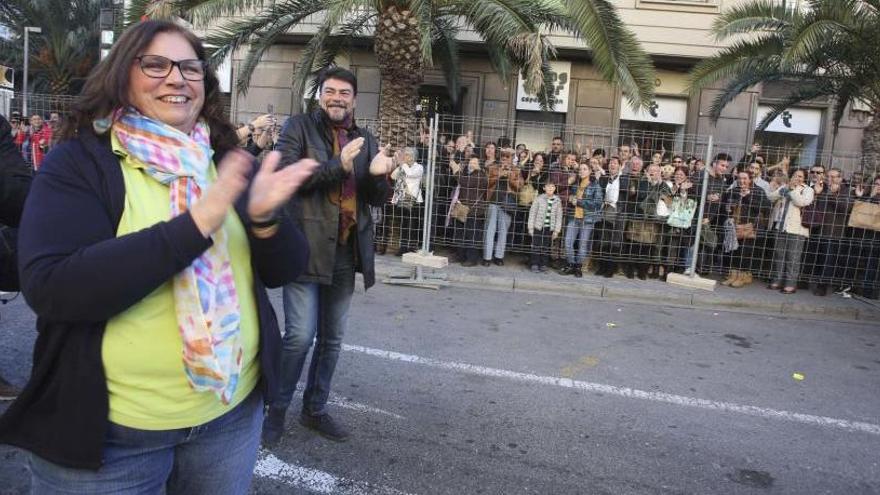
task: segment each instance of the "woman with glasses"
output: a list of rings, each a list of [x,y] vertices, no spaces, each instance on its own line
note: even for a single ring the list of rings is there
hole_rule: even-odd
[[[21,223],[20,262],[22,292],[39,319],[33,373],[21,395],[0,420],[0,440],[28,450],[33,493],[181,493],[247,494],[259,444],[264,402],[277,389],[280,331],[265,289],[294,280],[304,269],[309,251],[302,233],[277,213],[318,164],[309,159],[276,171],[280,155],[272,152],[258,168],[247,153],[237,149],[238,137],[223,115],[217,78],[207,65],[203,45],[191,32],[170,22],[146,21],[126,30],[107,57],[92,71],[63,133],[63,140],[47,157],[33,183]]]

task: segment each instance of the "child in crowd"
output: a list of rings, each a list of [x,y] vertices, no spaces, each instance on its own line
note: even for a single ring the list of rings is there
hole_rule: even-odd
[[[539,195],[533,202],[530,209],[527,228],[532,239],[531,272],[545,272],[548,261],[552,241],[558,238],[562,227],[562,204],[560,199],[556,194],[556,186],[553,180],[548,180],[544,186],[544,193]]]

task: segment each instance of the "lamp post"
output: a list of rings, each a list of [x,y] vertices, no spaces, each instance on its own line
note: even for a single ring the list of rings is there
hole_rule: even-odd
[[[29,32],[37,33],[41,33],[41,28],[39,27],[26,26],[24,29],[24,64],[23,87],[22,117],[27,119],[28,113],[28,78],[29,72],[28,68],[29,64]]]

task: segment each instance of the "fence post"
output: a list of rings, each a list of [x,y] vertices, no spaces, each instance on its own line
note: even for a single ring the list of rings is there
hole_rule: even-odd
[[[425,167],[425,181],[426,195],[424,203],[424,218],[422,230],[422,247],[421,251],[424,256],[430,253],[430,239],[432,228],[434,189],[435,162],[436,162],[438,131],[438,117],[435,113],[431,118],[429,125],[429,139],[428,162]]]
[[[697,277],[696,268],[699,256],[700,246],[702,232],[703,218],[707,196],[709,167],[712,166],[713,136],[709,135],[705,165],[703,172],[701,191],[694,244],[692,257],[689,269],[691,278]]]

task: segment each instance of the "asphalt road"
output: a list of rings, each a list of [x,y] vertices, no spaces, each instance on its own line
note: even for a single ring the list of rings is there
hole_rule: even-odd
[[[260,453],[252,493],[423,494],[494,494],[815,493],[880,494],[880,325],[829,322],[581,299],[556,295],[514,293],[451,288],[436,291],[380,285],[354,298],[351,322],[334,385],[334,414],[354,431],[348,443],[332,443],[305,430],[289,414],[287,434],[278,448]],[[28,374],[34,317],[17,301],[0,308],[0,364],[5,375],[21,385]],[[19,493],[28,487],[23,453],[0,446],[0,492]]]

